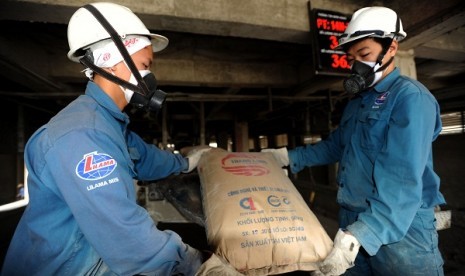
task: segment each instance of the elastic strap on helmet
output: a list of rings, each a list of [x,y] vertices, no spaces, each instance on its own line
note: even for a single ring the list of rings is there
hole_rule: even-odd
[[[124,87],[143,94],[144,95],[149,95],[149,90],[128,52],[123,43],[117,32],[100,12],[97,8],[90,4],[83,6],[83,8],[87,9],[99,22],[105,29],[109,34],[113,42],[114,42],[131,72],[137,80],[138,86],[136,86],[121,79],[112,75],[98,67],[93,64],[93,57],[91,60],[88,54],[87,54],[80,60],[84,65],[97,72],[106,78]]]
[[[397,36],[399,35],[400,27],[400,20],[399,16],[396,16],[396,28],[394,33],[391,39],[381,42],[382,47],[382,51],[380,55],[379,55],[377,59],[377,63],[381,65],[385,55],[387,52],[389,48],[389,47]]]

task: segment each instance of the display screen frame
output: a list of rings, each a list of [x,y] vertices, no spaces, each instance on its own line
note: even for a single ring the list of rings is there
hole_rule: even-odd
[[[350,72],[350,67],[347,62],[346,55],[341,49],[335,49],[338,45],[338,39],[340,35],[344,33],[345,29],[350,21],[350,16],[339,12],[321,9],[309,9],[310,17],[310,25],[313,43],[314,65],[316,74],[326,75],[347,76]]]

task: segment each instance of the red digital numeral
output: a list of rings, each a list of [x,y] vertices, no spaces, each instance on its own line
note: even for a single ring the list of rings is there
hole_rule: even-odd
[[[338,45],[338,40],[336,36],[333,35],[329,37],[330,43],[329,47],[331,48],[329,49],[335,49]]]
[[[350,69],[350,65],[348,63],[346,59],[346,55],[343,55],[341,56],[337,54],[332,54],[331,56],[333,63],[332,61],[331,67],[336,69],[340,68],[345,69]]]

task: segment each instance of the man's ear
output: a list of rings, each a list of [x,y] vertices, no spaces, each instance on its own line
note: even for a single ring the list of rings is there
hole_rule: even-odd
[[[398,47],[398,42],[397,40],[393,40],[391,44],[388,49],[388,53],[390,53],[392,57],[393,56],[397,53]]]

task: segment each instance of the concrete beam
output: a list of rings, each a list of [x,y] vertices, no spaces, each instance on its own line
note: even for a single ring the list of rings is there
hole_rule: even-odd
[[[405,41],[400,42],[401,47],[405,50],[411,49],[422,45],[427,44],[436,39],[440,40],[441,36],[445,35],[462,27],[465,26],[465,10],[459,13],[444,19],[443,21],[436,24],[427,29],[415,34],[413,37],[409,37],[407,32],[407,37]],[[459,44],[465,40],[463,34],[456,43]]]
[[[160,85],[171,85],[227,87],[287,87],[297,85],[303,77],[310,75],[309,68],[300,66],[302,59],[310,58],[310,54],[301,58],[297,52],[303,51],[294,47],[296,46],[273,42],[239,41],[235,39],[224,38],[220,40],[209,37],[198,37],[186,35],[181,36],[174,34],[168,36],[171,42],[167,49],[156,54],[152,70],[156,75]],[[54,63],[54,66],[50,66],[50,74],[53,78],[65,80],[84,78],[81,72],[83,68],[80,64],[73,63],[68,60],[64,51],[59,57],[55,56],[47,60]]]
[[[257,41],[296,43],[307,48],[311,54],[308,0],[224,0],[210,1],[188,0],[143,0],[137,1],[123,0],[115,2],[125,5],[137,13],[151,30],[158,31],[168,36],[171,42],[169,48],[157,55],[153,69],[162,85],[198,85],[228,87],[287,87],[308,82],[310,86],[297,93],[297,95],[309,95],[323,88],[334,90],[341,89],[337,78],[332,78],[326,83],[318,79],[319,86],[311,79],[312,74],[311,60],[290,55],[289,53],[303,53],[302,49],[255,43]],[[451,0],[458,8],[447,17],[447,3],[435,5],[441,16],[436,16],[427,9],[430,5],[418,0],[414,0],[417,5],[395,2],[406,27],[409,35],[401,45],[402,51],[421,45],[415,52],[417,57],[427,57],[432,51],[443,49],[448,51],[435,55],[441,60],[463,61],[464,46],[453,41],[464,42],[448,32],[464,25],[464,15],[463,6],[459,0]],[[17,64],[28,64],[28,69],[48,75],[50,79],[64,80],[82,80],[82,65],[70,63],[65,56],[67,49],[67,42],[44,39],[48,33],[23,41],[31,48],[21,56],[15,47],[22,42],[9,43],[17,38],[6,37],[7,45],[15,50],[6,51],[13,54]],[[0,2],[0,20],[14,20],[40,22],[49,22],[62,24],[63,30],[61,37],[66,37],[66,25],[73,12],[79,7],[87,3],[81,0],[12,0]],[[311,0],[311,8],[326,9],[350,14],[362,4],[356,1],[337,1]],[[185,38],[199,34],[207,35],[205,39]],[[171,38],[172,33],[183,33],[177,37]],[[215,41],[214,37],[223,37],[222,42]],[[240,38],[240,42],[234,42],[232,37]],[[45,49],[53,44],[54,50]],[[423,11],[414,13],[413,8]],[[407,17],[406,9],[412,16]],[[42,41],[36,43],[37,38]],[[275,49],[273,53],[268,50]]]
[[[408,34],[408,36],[416,36],[421,32],[430,28],[440,23],[463,10],[464,4],[463,0],[449,0],[435,1],[413,0],[406,1],[398,0],[393,1],[384,1],[385,5],[396,11],[400,17],[402,21],[404,29]]]
[[[45,91],[50,92],[63,91],[67,89],[66,85],[58,83],[50,77],[50,73],[51,69],[54,65],[54,59],[43,45],[38,44],[38,41],[32,37],[15,35],[11,36],[7,32],[0,34],[0,59],[0,75],[33,91]],[[50,45],[56,45],[53,41],[49,39]]]
[[[160,84],[167,85],[197,85],[202,84],[208,86],[226,87],[230,86],[245,87],[283,87],[295,85],[299,82],[296,78],[297,72],[296,68],[278,64],[250,63],[211,61],[204,61],[168,59],[160,58],[155,63],[155,70],[157,78],[160,80]]]
[[[114,2],[127,6],[140,16],[149,29],[160,31],[168,31],[223,36],[240,37],[309,44],[311,43],[308,4],[309,0],[238,0],[234,1],[226,0],[205,1],[193,0],[178,1],[174,0],[123,0]],[[19,1],[1,1],[0,6],[0,19],[47,22],[67,24],[72,13],[79,7],[88,2],[80,0],[23,0]],[[357,6],[346,1],[332,1],[316,0],[311,2],[312,8],[327,9],[350,14]]]
[[[278,45],[268,46],[271,42],[257,43],[253,42],[243,45],[238,41],[215,42],[211,39],[207,40],[186,36],[173,36],[172,44],[164,51],[156,54],[152,69],[155,73],[160,85],[173,85],[227,87],[287,87],[297,85],[300,81],[299,77],[305,75],[296,61],[295,54],[292,46],[286,45],[282,46]],[[50,92],[59,90],[63,92],[74,92],[64,84],[68,82],[74,83],[85,82],[86,78],[82,71],[84,67],[80,64],[72,62],[66,57],[67,46],[65,41],[55,40],[50,37],[38,39],[29,35],[15,36],[8,34],[0,34],[0,40],[6,42],[0,44],[0,60],[11,65],[7,73],[5,65],[0,70],[0,74],[5,76],[24,77],[16,80],[20,83],[33,77],[38,81],[28,81],[29,88],[33,91]],[[46,84],[56,83],[56,87],[44,86]],[[276,50],[263,50],[270,47]],[[20,73],[10,75],[14,71]],[[224,48],[226,43],[230,48]]]
[[[438,37],[434,39],[415,49],[415,56],[421,58],[427,58],[444,61],[461,63],[465,61],[465,39],[463,39],[465,36],[465,28],[463,27],[458,29],[453,32],[449,32]]]

